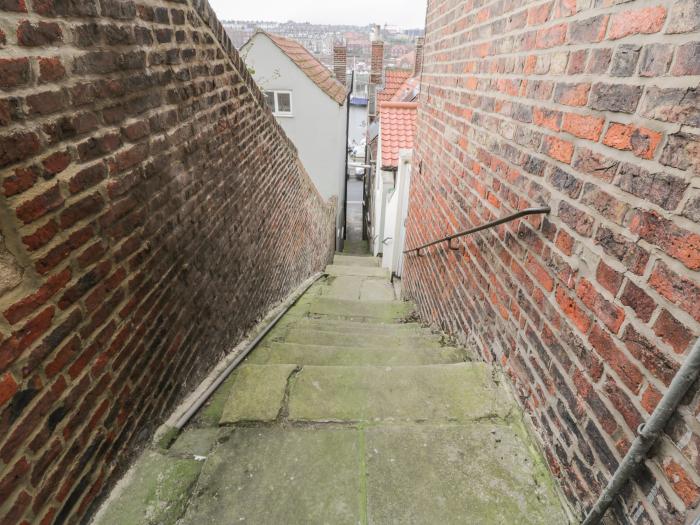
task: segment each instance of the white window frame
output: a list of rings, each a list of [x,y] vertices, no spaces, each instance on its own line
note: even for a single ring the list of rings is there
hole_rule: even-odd
[[[293,117],[293,94],[291,90],[265,90],[265,94],[272,93],[274,97],[274,107],[272,111],[274,116],[279,117]],[[289,95],[290,107],[289,111],[282,112],[278,110],[279,106],[278,97],[279,94],[285,94]]]

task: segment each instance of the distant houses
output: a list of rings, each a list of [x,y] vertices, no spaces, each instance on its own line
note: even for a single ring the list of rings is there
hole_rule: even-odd
[[[264,92],[268,105],[278,121],[298,150],[302,163],[322,196],[327,199],[336,196],[338,200],[337,231],[336,236],[339,244],[343,236],[347,147],[348,89],[345,84],[346,78],[335,79],[335,75],[298,42],[259,30],[241,47],[241,53],[255,80]],[[345,64],[338,64],[339,69],[345,72]]]

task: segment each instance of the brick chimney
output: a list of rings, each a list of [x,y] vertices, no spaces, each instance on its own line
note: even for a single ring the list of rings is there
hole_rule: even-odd
[[[424,37],[418,37],[416,40],[416,48],[415,52],[416,54],[415,58],[414,71],[414,76],[419,76],[421,73],[423,65],[424,49]]]
[[[338,81],[345,86],[347,83],[347,46],[343,43],[335,43],[333,49],[333,67],[335,76]]]
[[[371,62],[370,83],[377,85],[382,84],[383,72],[384,42],[380,40],[372,41],[371,52]]]

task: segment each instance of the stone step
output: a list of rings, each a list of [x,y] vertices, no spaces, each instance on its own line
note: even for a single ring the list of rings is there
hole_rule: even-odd
[[[268,346],[262,346],[255,349],[246,360],[246,364],[266,365],[271,364],[289,364],[321,366],[386,366],[448,364],[466,361],[466,353],[458,348],[448,347],[431,349],[406,346],[394,348],[366,347],[345,347],[288,343],[272,343]]]
[[[267,428],[233,428],[223,446],[218,447],[207,460],[187,511],[178,524],[183,525],[229,525],[242,523],[256,525],[358,524],[363,521],[363,504],[360,497],[364,481],[361,477],[360,463],[363,454],[357,428],[284,429],[276,426]]]
[[[440,337],[436,335],[422,335],[400,332],[392,334],[364,334],[360,332],[353,334],[345,332],[337,332],[306,329],[290,328],[285,335],[280,337],[280,342],[304,344],[336,346],[363,347],[378,347],[389,348],[405,347],[422,348],[437,348],[442,346]]]
[[[286,365],[268,365],[264,366],[252,365],[241,366],[234,373],[233,383],[220,420],[220,424],[230,424],[245,421],[273,421],[278,418],[283,402],[289,378],[295,370],[297,366],[285,364]]]
[[[344,243],[344,249],[342,253],[345,255],[352,255],[367,256],[371,255],[369,252],[369,245],[368,241],[350,241],[346,240]]]
[[[325,273],[332,276],[351,276],[372,277],[388,279],[390,276],[388,269],[377,267],[351,266],[343,266],[334,264],[326,266]]]
[[[348,300],[381,301],[392,301],[396,299],[395,291],[393,286],[386,277],[378,278],[374,277],[352,276],[346,275],[344,276],[329,276],[327,285],[320,294],[325,297]]]
[[[288,324],[287,326],[300,329],[308,329],[315,330],[357,334],[357,333],[378,334],[410,333],[432,335],[431,330],[417,323],[374,323],[370,324],[361,322],[341,320],[321,319],[307,319],[302,318]]]
[[[335,254],[334,259],[334,265],[351,266],[378,267],[382,266],[379,259],[368,255],[366,256],[347,255],[341,254]]]
[[[231,429],[223,442],[208,457],[185,514],[178,523],[182,525],[228,525],[236,523],[305,525],[310,524],[493,524],[568,524],[557,498],[553,483],[542,462],[524,440],[521,429],[489,421],[465,426],[431,424],[331,428],[240,427]]]
[[[505,418],[512,408],[511,402],[504,388],[498,385],[492,380],[490,367],[482,363],[465,363],[461,364],[388,367],[377,367],[305,366],[294,379],[289,396],[289,420],[322,422],[327,421],[469,421],[481,418]]]
[[[316,318],[326,317],[333,319],[340,319],[383,323],[398,322],[404,319],[414,311],[415,307],[412,303],[397,301],[383,301],[365,302],[349,300],[334,299],[322,297],[316,297],[309,303],[309,316]]]

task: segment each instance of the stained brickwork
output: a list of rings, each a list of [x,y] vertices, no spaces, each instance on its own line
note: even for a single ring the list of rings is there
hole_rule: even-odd
[[[406,259],[405,288],[423,316],[466,338],[488,360],[502,363],[541,440],[550,465],[572,504],[580,513],[590,507],[636,435],[637,426],[652,412],[700,331],[700,4],[697,0],[620,2],[601,0],[495,1],[429,0],[407,245],[411,247],[530,206],[552,205],[551,216],[530,218],[461,240],[457,252],[444,245]],[[621,523],[685,523],[697,516],[700,497],[700,396],[697,388],[686,398],[657,448],[613,510]]]
[[[301,166],[296,152],[267,109],[262,97],[206,1],[2,0],[0,4],[0,331],[0,524],[78,522],[127,465],[130,452],[147,439],[167,413],[271,306],[326,263],[333,250],[335,203],[324,203]]]

